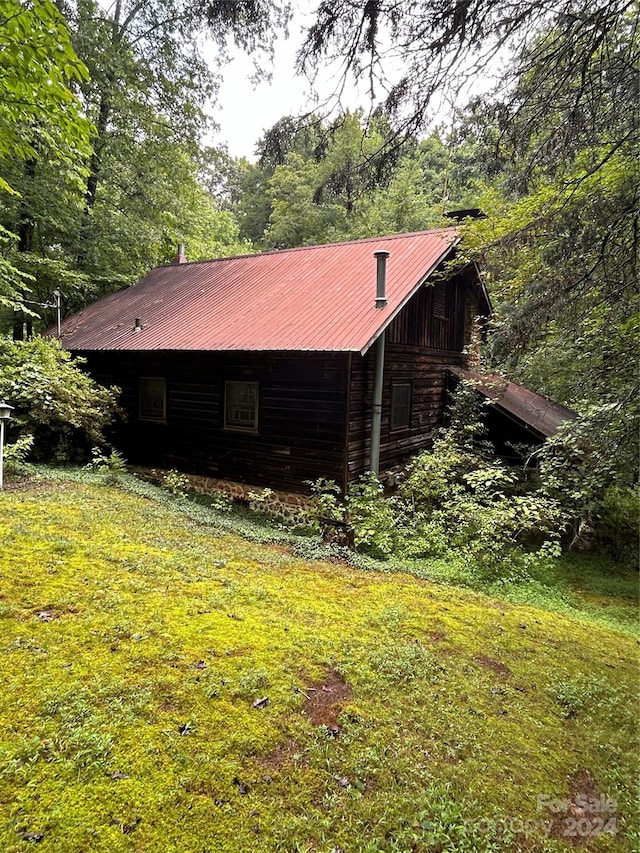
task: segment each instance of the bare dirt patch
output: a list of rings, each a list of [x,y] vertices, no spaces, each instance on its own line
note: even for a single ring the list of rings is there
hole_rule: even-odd
[[[272,781],[272,776],[278,774],[282,769],[291,765],[299,752],[299,748],[295,740],[289,738],[261,759],[260,763],[266,772],[262,780],[267,782]]]
[[[69,488],[69,484],[52,480],[36,479],[27,475],[18,475],[16,476],[11,476],[4,481],[3,488],[5,492],[28,492],[35,495],[54,490],[61,491],[67,491]]]
[[[482,665],[492,670],[497,673],[505,675],[511,675],[511,673],[507,666],[500,662],[487,656],[482,655],[476,657],[475,660]]]
[[[321,682],[306,682],[300,693],[306,698],[300,713],[315,726],[326,726],[330,737],[339,737],[341,730],[337,722],[344,706],[352,697],[352,689],[335,670],[328,667]],[[301,749],[295,739],[290,738],[280,744],[272,751],[260,759],[260,764],[266,772],[262,780],[268,782],[300,758]]]
[[[336,671],[328,668],[321,683],[315,683],[307,684],[304,692],[307,697],[302,712],[314,725],[335,726],[342,710],[343,705],[352,697],[352,690]]]
[[[560,798],[549,806],[553,822],[550,832],[552,838],[560,839],[574,847],[589,850],[597,850],[601,845],[602,837],[609,838],[615,837],[619,830],[617,808],[615,801],[602,794],[588,771],[581,770],[570,780],[568,795],[564,798]]]

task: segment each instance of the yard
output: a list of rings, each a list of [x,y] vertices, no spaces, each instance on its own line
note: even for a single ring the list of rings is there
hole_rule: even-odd
[[[221,528],[213,511],[195,518],[165,501],[92,478],[31,479],[0,494],[2,543],[0,663],[5,683],[0,699],[0,848],[4,851],[134,851],[311,851],[357,853],[380,851],[633,851],[640,841],[635,802],[637,770],[637,652],[628,579],[613,578],[594,591],[572,578],[585,609],[554,608],[553,600],[532,606],[400,572],[367,571],[344,563],[302,559],[287,544],[253,542]]]

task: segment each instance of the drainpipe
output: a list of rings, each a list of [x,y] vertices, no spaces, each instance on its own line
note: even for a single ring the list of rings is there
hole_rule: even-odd
[[[382,408],[383,386],[385,339],[386,335],[383,331],[376,341],[374,357],[374,378],[371,425],[370,470],[377,476],[379,472]],[[386,291],[386,263],[390,253],[385,250],[379,250],[374,253],[377,263],[376,296],[375,305],[377,309],[383,309],[387,306]]]
[[[370,470],[377,476],[379,472],[380,445],[382,410],[383,378],[384,366],[385,332],[383,332],[376,341],[374,360],[374,378],[371,433]]]

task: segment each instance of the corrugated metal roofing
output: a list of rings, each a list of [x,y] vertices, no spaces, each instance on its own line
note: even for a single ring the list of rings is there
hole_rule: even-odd
[[[456,227],[436,230],[192,263],[185,263],[155,268],[135,285],[108,296],[66,319],[62,325],[62,343],[69,350],[351,351],[365,352],[416,290],[448,254],[459,237]],[[376,309],[376,260],[373,253],[384,248],[391,253],[387,263],[387,307]],[[134,331],[135,318],[141,319],[141,331]]]
[[[478,384],[476,389],[484,397],[491,400],[498,410],[519,422],[523,423],[542,438],[546,438],[556,434],[561,424],[577,417],[576,412],[537,393],[521,385],[509,381],[502,377],[471,372],[452,366],[449,371],[462,378],[475,380]]]

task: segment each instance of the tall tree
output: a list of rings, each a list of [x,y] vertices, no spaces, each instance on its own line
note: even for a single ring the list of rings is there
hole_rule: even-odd
[[[15,198],[15,191],[8,180],[7,167],[10,162],[20,164],[18,171],[33,174],[39,161],[44,157],[62,174],[79,179],[78,161],[82,162],[88,153],[90,123],[84,117],[81,104],[70,89],[70,82],[81,82],[87,79],[87,70],[74,51],[65,22],[53,3],[48,0],[35,0],[30,5],[14,0],[3,0],[0,4],[0,83],[2,90],[0,101],[0,204],[3,209]],[[16,236],[4,228],[0,229],[0,240],[4,250],[0,260],[0,304],[17,307],[22,304],[22,292],[27,287],[25,279],[5,255],[17,239],[24,246],[29,244],[28,210],[22,201]]]
[[[291,246],[422,229],[439,224],[444,211],[461,192],[457,181],[452,180],[447,191],[447,175],[451,154],[436,132],[421,143],[411,140],[395,148],[394,158],[379,159],[378,155],[385,145],[391,130],[384,118],[366,122],[361,112],[346,114],[330,122],[315,118],[312,124],[301,125],[289,117],[280,120],[265,135],[259,144],[260,160],[256,165],[239,164],[240,190],[234,208],[238,213],[242,231],[263,248]]]
[[[468,249],[487,258],[499,304],[499,327],[493,351],[499,362],[534,385],[579,408],[585,417],[579,424],[580,443],[566,446],[597,462],[602,488],[613,478],[630,479],[637,475],[638,401],[637,359],[640,298],[638,294],[640,103],[640,5],[637,0],[508,0],[414,0],[401,4],[379,0],[358,5],[345,0],[323,1],[300,56],[300,67],[311,69],[317,62],[342,56],[346,69],[369,80],[373,98],[379,91],[399,135],[422,128],[443,95],[458,101],[492,67],[502,66],[499,87],[475,104],[475,115],[481,122],[475,141],[489,167],[480,169],[495,187],[484,202],[491,218],[477,227]]]
[[[509,103],[490,104],[482,126],[490,128],[491,145],[499,144],[503,155],[498,184],[502,192],[486,199],[493,218],[476,226],[476,243],[493,273],[499,323],[493,342],[493,356],[501,366],[541,391],[578,409],[585,417],[578,427],[583,448],[590,442],[589,457],[598,463],[602,488],[613,479],[628,483],[637,473],[640,390],[636,366],[640,352],[640,295],[639,258],[640,194],[638,98],[638,60],[640,56],[640,33],[636,16],[622,14],[580,69],[561,62],[559,67],[531,65],[531,53],[553,47],[562,58],[570,51],[555,29],[540,35],[536,44],[519,58],[520,79]],[[551,92],[556,77],[561,79],[563,98]],[[541,103],[548,98],[549,107],[544,114]]]
[[[172,259],[177,241],[188,243],[190,258],[202,257],[203,253],[225,254],[249,250],[229,212],[225,212],[203,184],[201,140],[211,124],[204,110],[217,85],[217,69],[204,61],[199,45],[204,34],[209,33],[222,63],[230,39],[248,50],[268,51],[275,28],[287,15],[277,4],[270,4],[265,17],[262,2],[153,2],[116,1],[108,8],[91,0],[60,0],[59,5],[69,20],[72,43],[90,71],[76,81],[76,90],[84,111],[94,122],[93,146],[73,158],[78,167],[73,180],[59,170],[55,157],[47,156],[45,141],[40,143],[43,155],[39,160],[31,157],[23,165],[10,156],[6,165],[21,195],[8,203],[1,220],[19,234],[15,264],[35,278],[32,301],[47,303],[53,290],[63,291],[64,310],[72,310],[109,290],[134,280],[150,266]]]

